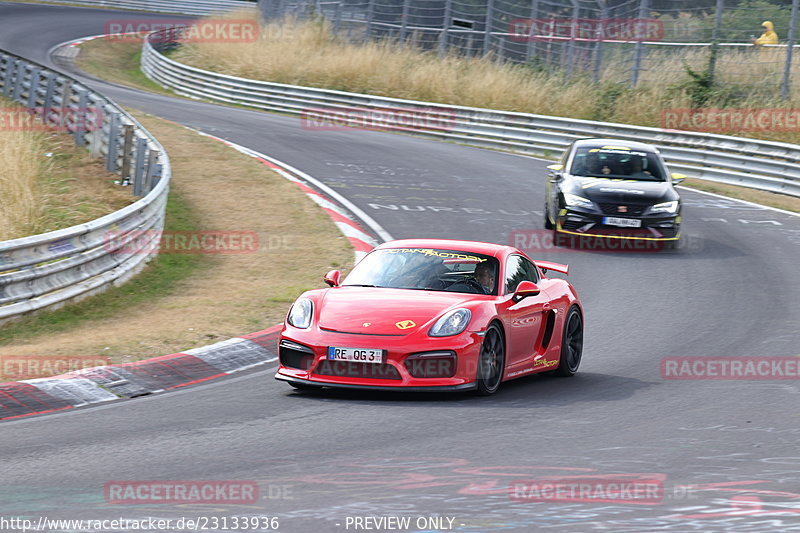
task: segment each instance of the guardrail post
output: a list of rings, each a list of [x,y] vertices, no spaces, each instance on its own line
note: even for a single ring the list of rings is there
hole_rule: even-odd
[[[147,138],[140,137],[136,139],[135,160],[133,178],[133,192],[134,196],[143,196],[145,171],[145,154],[147,147]]]
[[[45,72],[44,77],[47,83],[46,84],[45,94],[43,102],[43,121],[46,125],[54,103],[54,97],[56,85],[56,76],[50,72]]]
[[[21,64],[16,74],[12,99],[18,102],[21,96],[22,91],[24,86],[25,76],[26,78],[27,65]]]
[[[452,4],[452,0],[445,0],[443,27],[439,42],[439,55],[444,56],[447,52],[449,44],[449,29],[451,24]]]
[[[494,0],[487,0],[485,23],[484,34],[484,49],[483,51],[484,55],[488,55],[491,50],[491,38],[493,25],[494,9]]]
[[[88,91],[85,89],[80,89],[77,91],[78,97],[78,107],[73,119],[74,129],[73,135],[75,140],[75,144],[79,146],[84,146],[87,144],[85,136],[88,129],[87,119]]]
[[[712,32],[712,39],[709,58],[708,69],[708,76],[709,84],[713,84],[715,74],[717,58],[719,50],[719,34],[722,22],[722,17],[724,9],[724,0],[716,0],[715,20]]]
[[[39,83],[41,75],[41,68],[35,67],[31,72],[31,78],[29,87],[28,91],[27,106],[30,109],[34,109],[37,107],[37,103],[39,87]]]
[[[532,0],[530,14],[530,29],[528,37],[528,43],[526,53],[526,62],[529,62],[531,58],[536,56],[535,44],[536,40],[533,34],[535,23],[538,27],[537,20],[539,5],[539,0]]]
[[[127,186],[130,182],[130,174],[133,142],[134,126],[130,124],[123,125],[124,135],[122,161],[121,174],[122,184]]]
[[[404,43],[406,39],[407,35],[407,29],[409,14],[410,0],[403,0],[401,20],[400,41]],[[446,18],[444,26],[446,29],[448,23]]]
[[[641,66],[644,48],[643,41],[639,40],[636,43],[634,53],[634,63],[631,76],[631,86],[635,87],[638,82],[641,69]],[[638,15],[639,19],[646,19],[649,13],[649,0],[641,0]]]
[[[10,96],[13,88],[12,83],[13,76],[17,66],[21,62],[18,60],[14,60],[13,63],[10,57],[7,61],[6,66],[3,89],[3,94],[6,96]]]
[[[599,83],[601,76],[602,63],[603,55],[603,41],[605,37],[605,32],[603,32],[596,41],[593,74],[592,78],[594,83]],[[608,22],[609,14],[607,2],[606,0],[596,0],[596,1],[600,7],[601,12],[600,17],[602,21],[601,25],[605,26]]]
[[[156,171],[161,169],[157,163],[160,152],[159,150],[150,149],[148,153],[147,169],[144,181],[144,185],[143,189],[145,194],[149,193],[153,187],[153,181]]]
[[[117,172],[118,147],[120,138],[119,124],[120,125],[120,113],[111,113],[109,121],[109,130],[107,140],[107,147],[106,169],[110,172]]]
[[[572,10],[572,18],[570,30],[570,38],[567,43],[566,72],[566,79],[570,79],[573,73],[576,53],[576,35],[580,10],[580,5],[578,0],[572,0],[573,9]]]
[[[333,20],[333,32],[335,35],[339,33],[341,25],[342,13],[342,4],[341,0],[336,3]]]
[[[68,131],[69,123],[69,112],[71,104],[72,92],[72,83],[65,81],[62,86],[60,111],[55,119],[58,123],[59,128]]]
[[[792,3],[790,27],[787,43],[786,61],[781,88],[781,97],[784,99],[788,99],[790,95],[791,72],[793,49],[796,37],[798,13],[798,6],[800,0],[793,0]]]
[[[373,20],[374,8],[374,4],[375,0],[367,0],[366,25],[366,40],[369,40],[371,37],[371,33]]]

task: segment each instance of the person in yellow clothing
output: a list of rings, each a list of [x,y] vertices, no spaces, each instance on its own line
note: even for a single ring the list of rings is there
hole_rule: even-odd
[[[766,21],[762,23],[762,27],[764,27],[764,31],[762,35],[758,38],[753,40],[753,44],[757,46],[768,45],[773,45],[778,44],[778,37],[774,29],[773,23],[770,21]]]

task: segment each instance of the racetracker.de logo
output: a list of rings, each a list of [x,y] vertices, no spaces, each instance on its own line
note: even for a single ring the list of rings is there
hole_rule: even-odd
[[[105,23],[104,30],[107,40],[116,41],[134,41],[140,39],[143,34],[164,30],[168,30],[151,37],[151,42],[172,42],[179,38],[181,42],[196,43],[251,43],[258,40],[260,27],[257,21],[253,19],[208,19],[194,22],[183,19],[126,19],[124,20],[110,20]]]
[[[737,108],[679,109],[662,109],[661,118],[661,128],[668,130],[680,130],[712,132],[800,132],[800,109],[780,108]]]
[[[653,234],[643,232],[605,231],[596,235],[582,235],[559,233],[544,229],[533,229],[531,230],[513,230],[509,233],[508,244],[530,255],[536,255],[548,252],[557,252],[561,253],[585,251],[612,252],[632,252],[636,253],[672,251],[700,251],[704,245],[701,237],[696,235],[684,235],[679,241],[655,239]]]
[[[256,253],[259,249],[259,234],[253,231],[167,231],[147,230],[123,231],[115,230],[106,232],[104,236],[104,249],[110,253],[131,254],[237,254]]]
[[[509,485],[509,496],[512,500],[520,502],[592,502],[653,505],[661,503],[664,497],[664,474],[611,474],[609,475],[564,477],[556,478],[541,478],[528,481],[515,481]]]
[[[103,115],[102,108],[93,106],[76,108],[64,107],[33,107],[29,108],[17,107],[0,107],[0,131],[94,131],[100,129],[103,123]]]
[[[663,23],[656,19],[637,19],[607,18],[603,19],[581,18],[573,19],[569,18],[525,19],[512,19],[509,24],[509,32],[513,41],[520,42],[541,41],[552,42],[565,41],[618,42],[659,41],[664,39],[664,30]]]
[[[425,108],[409,109],[384,107],[376,108],[360,108],[356,107],[346,108],[306,108],[301,111],[301,126],[307,130],[323,130],[338,131],[352,129],[372,130],[376,131],[403,130],[449,131],[453,129],[455,124],[455,115],[453,111],[435,108]]]
[[[800,357],[668,357],[662,359],[660,367],[662,378],[668,380],[795,380],[800,379]]]
[[[64,374],[85,368],[110,365],[110,358],[102,356],[73,356],[9,355],[0,357],[0,379],[9,380],[20,380],[42,378]]]
[[[229,480],[223,481],[211,480],[205,481],[183,480],[149,480],[147,481],[110,481],[104,484],[104,494],[106,502],[110,504],[187,504],[191,503],[206,504],[255,504],[259,499],[259,486],[255,481],[241,480]]]

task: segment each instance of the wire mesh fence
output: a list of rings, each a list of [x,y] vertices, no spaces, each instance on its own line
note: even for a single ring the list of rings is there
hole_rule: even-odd
[[[264,18],[272,20],[288,17],[302,19],[322,17],[329,21],[334,32],[355,41],[382,40],[408,44],[440,54],[457,53],[465,56],[484,57],[526,65],[531,69],[562,74],[566,77],[584,76],[597,82],[610,82],[636,85],[642,82],[687,79],[699,80],[700,84],[713,80],[759,94],[788,96],[800,66],[795,47],[799,0],[366,0],[259,0]]]

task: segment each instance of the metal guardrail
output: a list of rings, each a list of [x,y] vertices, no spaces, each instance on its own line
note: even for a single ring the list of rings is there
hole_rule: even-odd
[[[507,150],[547,157],[561,153],[573,140],[589,137],[605,137],[650,143],[658,146],[671,169],[692,177],[796,196],[800,196],[800,145],[702,133],[654,128],[422,102],[266,82],[225,75],[182,64],[163,55],[162,51],[177,45],[165,31],[150,33],[144,44],[141,66],[147,76],[163,86],[187,97],[208,99],[308,117],[323,116],[321,109],[346,111],[355,109],[411,113],[445,126],[436,129],[386,125],[381,129],[392,129],[482,147]],[[356,126],[363,117],[356,116],[350,122]]]
[[[233,10],[245,6],[256,6],[255,2],[244,0],[193,0],[189,1],[185,0],[46,0],[50,3],[77,5],[92,7],[112,8],[169,13],[196,15],[206,15]]]
[[[158,249],[158,241],[163,224],[171,170],[167,154],[157,140],[134,119],[113,102],[70,77],[18,56],[0,50],[0,93],[22,104],[28,112],[36,115],[42,127],[55,127],[72,135],[77,145],[87,147],[94,156],[104,156],[107,170],[119,174],[122,182],[131,182],[134,195],[142,198],[115,212],[87,223],[38,235],[0,242],[0,322],[29,312],[64,303],[119,284],[140,270]],[[136,247],[125,240],[136,238]]]

